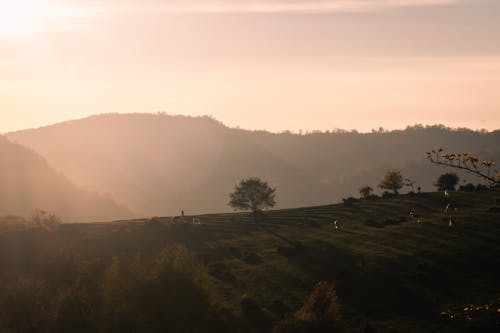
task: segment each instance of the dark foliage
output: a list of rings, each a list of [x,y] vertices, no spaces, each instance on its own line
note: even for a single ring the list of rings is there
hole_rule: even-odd
[[[347,197],[349,198],[344,198],[342,199],[343,203],[343,206],[346,207],[352,207],[357,201],[357,199],[353,197]]]
[[[465,192],[474,192],[476,190],[476,186],[475,185],[471,183],[467,183],[467,184],[459,186],[459,190]]]
[[[369,186],[365,186],[361,188],[360,187],[359,192],[362,198],[366,199],[370,198],[372,191],[373,193],[373,188]]]
[[[297,333],[316,332],[320,333],[325,332],[336,332],[340,331],[338,326],[339,316],[339,307],[337,299],[337,294],[334,286],[327,282],[323,281],[316,284],[313,291],[308,297],[301,308],[297,311],[294,317],[283,320],[274,329],[273,333]]]
[[[249,210],[255,214],[263,209],[275,207],[275,196],[276,188],[269,187],[268,183],[257,177],[252,177],[241,181],[235,186],[235,190],[230,195],[230,200],[229,205],[235,209]]]
[[[43,277],[15,279],[10,281],[3,280],[0,289],[0,332],[9,331],[22,333],[41,332],[152,332],[210,332],[220,330],[228,330],[211,300],[210,283],[204,268],[186,248],[181,246],[174,246],[161,251],[155,258],[145,259],[139,256],[129,257],[114,257],[108,265],[101,262],[84,262],[74,263],[79,267],[76,272],[78,279],[71,281],[56,283]]]
[[[441,175],[440,175],[438,179],[435,184],[439,191],[445,191],[443,190],[453,191],[455,190],[457,185],[459,181],[459,177],[454,173],[446,173]]]
[[[241,302],[241,310],[243,314],[248,321],[250,326],[254,327],[263,332],[267,332],[271,330],[273,325],[273,321],[272,314],[265,310],[261,308],[253,298],[243,295]]]
[[[393,191],[394,194],[398,194],[400,189],[403,188],[404,184],[403,180],[403,176],[400,171],[396,171],[395,170],[387,172],[387,173],[379,185],[379,187],[383,190],[388,190]]]

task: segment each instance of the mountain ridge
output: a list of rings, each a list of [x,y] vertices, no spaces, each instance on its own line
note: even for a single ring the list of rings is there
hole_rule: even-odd
[[[120,202],[145,215],[176,215],[181,209],[193,213],[228,211],[227,196],[239,179],[258,175],[278,187],[278,208],[324,204],[338,201],[343,197],[356,195],[359,187],[369,184],[376,189],[379,180],[388,169],[401,169],[406,176],[415,180],[423,190],[431,190],[433,182],[443,170],[427,163],[424,152],[441,146],[451,151],[469,151],[487,159],[500,157],[500,130],[490,132],[448,128],[442,125],[409,127],[404,130],[358,133],[353,131],[315,132],[302,135],[289,132],[277,133],[230,128],[211,117],[172,116],[164,114],[103,114],[35,129],[7,133],[6,137],[30,147],[38,152],[76,183],[102,193],[109,193]],[[468,181],[476,181],[470,176],[463,176]]]

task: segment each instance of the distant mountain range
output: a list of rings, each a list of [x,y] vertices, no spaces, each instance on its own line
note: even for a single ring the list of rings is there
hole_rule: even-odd
[[[4,137],[0,136],[0,216],[11,215],[19,215],[28,216],[39,208],[58,215],[65,221],[77,222],[84,221],[95,221],[131,217],[132,213],[126,208],[117,204],[112,200],[89,191],[83,190],[72,183],[66,177],[49,166],[45,159],[30,149],[10,142]]]
[[[258,175],[278,187],[277,200],[279,208],[315,205],[335,202],[346,196],[357,195],[360,187],[366,185],[376,188],[384,173],[390,169],[399,169],[424,190],[431,190],[436,177],[445,170],[430,164],[425,159],[425,151],[440,147],[453,151],[465,151],[500,161],[500,131],[482,132],[463,129],[454,130],[440,126],[423,127],[418,125],[404,130],[387,132],[383,131],[364,134],[353,132],[313,133],[305,135],[286,133],[279,134],[230,128],[211,118],[144,114],[106,114],[35,129],[25,130],[6,134],[6,138],[31,148],[46,158],[50,164],[82,188],[109,194],[116,202],[125,205],[138,214],[149,215],[165,215],[176,214],[183,209],[188,214],[227,211],[228,194],[239,179]],[[472,176],[468,175],[464,179],[477,182]],[[44,163],[40,160],[32,169]]]

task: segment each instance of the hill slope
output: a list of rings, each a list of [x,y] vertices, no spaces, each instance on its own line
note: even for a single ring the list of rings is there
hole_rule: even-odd
[[[364,134],[354,133],[320,133],[305,135],[277,134],[228,128],[208,117],[194,118],[190,117],[143,114],[108,114],[58,124],[42,128],[6,134],[9,138],[35,149],[76,183],[110,195],[138,212],[150,215],[175,214],[181,210],[196,213],[227,210],[228,193],[240,178],[259,175],[278,187],[278,208],[324,204],[337,201],[344,197],[357,194],[357,189],[366,184],[375,188],[387,169],[399,168],[425,190],[430,190],[433,183],[442,170],[428,164],[425,159],[425,152],[438,146],[451,150],[466,151],[500,159],[500,131],[484,133],[467,130],[454,131],[439,126],[428,128],[416,127],[403,131]],[[475,180],[467,175],[468,180]]]
[[[195,253],[205,264],[215,289],[213,296],[221,306],[238,316],[242,294],[247,294],[276,323],[283,313],[291,314],[299,308],[315,282],[321,280],[334,281],[338,293],[344,325],[348,332],[361,332],[368,322],[379,332],[493,332],[500,318],[500,270],[497,262],[500,251],[500,221],[498,217],[500,193],[497,189],[471,193],[451,193],[451,199],[459,210],[454,213],[455,227],[448,227],[449,216],[444,212],[444,197],[438,193],[399,196],[385,199],[359,200],[351,207],[333,205],[267,212],[258,223],[252,223],[247,214],[222,214],[198,216],[202,225],[172,223],[170,218],[81,225],[65,225],[51,233],[34,229],[19,233],[7,233],[0,237],[0,268],[13,276],[45,276],[38,263],[54,257],[61,253],[72,253],[89,267],[96,281],[111,268],[117,257],[126,262],[137,260],[148,262],[164,249],[165,245],[182,244]],[[5,266],[11,262],[19,261],[25,257],[32,257],[33,266]],[[64,279],[65,274],[77,274],[72,270],[63,270],[58,277],[64,281],[77,281],[76,277]],[[268,332],[271,328],[265,323],[249,331]],[[420,222],[410,220],[407,213],[413,209],[420,217]],[[341,227],[338,231],[332,226],[332,219],[338,219]],[[478,310],[463,310],[472,304],[482,307]],[[63,263],[70,260],[62,254]],[[67,262],[64,267],[75,267]],[[187,223],[192,217],[185,217]]]
[[[96,194],[78,188],[69,181],[61,174],[52,169],[46,161],[39,155],[23,146],[9,142],[6,138],[0,136],[0,215],[28,215],[36,209],[43,209],[59,215],[62,219],[75,221],[105,220],[119,216],[128,217],[132,215],[126,208],[119,206],[110,199],[101,197]]]

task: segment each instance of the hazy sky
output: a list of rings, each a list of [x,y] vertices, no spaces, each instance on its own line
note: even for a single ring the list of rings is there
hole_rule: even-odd
[[[165,112],[173,114],[212,115],[228,125],[254,129],[282,130],[352,128],[364,131],[379,127],[398,128],[417,123],[496,129],[500,128],[500,0],[162,0],[0,0],[0,132],[43,125],[92,114],[114,112]]]

